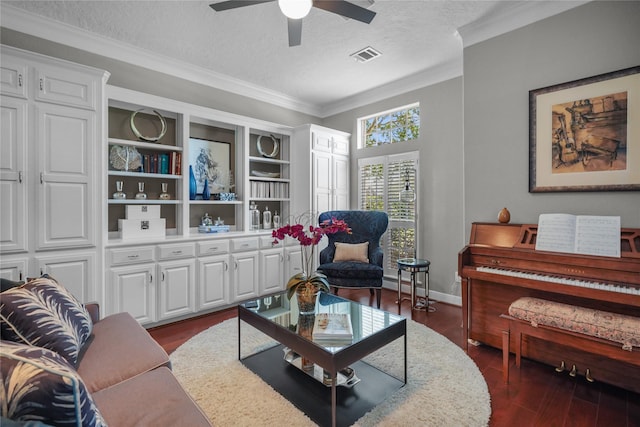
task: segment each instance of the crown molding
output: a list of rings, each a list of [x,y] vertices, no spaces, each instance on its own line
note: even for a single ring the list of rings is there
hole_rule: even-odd
[[[473,22],[459,28],[458,32],[462,38],[464,48],[514,30],[585,4],[592,0],[572,0],[570,1],[525,1],[511,2],[509,6],[496,12],[484,18]]]
[[[0,26],[13,30],[92,53],[99,52],[99,55],[170,75],[183,79],[292,110],[312,115],[318,116],[320,109],[316,106],[296,99],[275,91],[218,73],[190,64],[186,66],[172,58],[167,57],[118,41],[57,21],[40,16],[6,4],[2,4],[2,12],[0,16]]]

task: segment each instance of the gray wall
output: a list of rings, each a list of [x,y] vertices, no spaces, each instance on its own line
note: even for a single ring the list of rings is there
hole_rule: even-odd
[[[462,198],[463,180],[462,85],[462,77],[453,79],[326,118],[322,125],[352,133],[355,144],[357,118],[420,101],[421,113],[421,135],[417,141],[358,150],[352,145],[351,156],[352,171],[357,171],[357,158],[392,154],[409,151],[420,151],[419,183],[419,226],[418,256],[431,260],[430,277],[430,288],[434,291],[452,295],[460,294],[455,284],[454,273],[457,268],[457,252],[465,245]],[[351,175],[351,206],[357,206],[357,173]]]
[[[592,2],[577,8],[464,49],[464,150],[465,176],[464,183],[466,236],[469,231],[469,223],[476,221],[495,221],[498,210],[504,206],[509,208],[513,223],[536,223],[540,213],[560,212],[576,214],[619,215],[623,227],[640,227],[640,192],[528,193],[529,148],[528,127],[529,108],[528,91],[639,65],[640,61],[640,2]],[[636,123],[640,117],[631,117]],[[640,159],[635,159],[636,168]]]

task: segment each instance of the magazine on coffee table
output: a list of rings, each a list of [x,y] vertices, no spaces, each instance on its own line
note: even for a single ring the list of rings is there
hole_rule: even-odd
[[[351,321],[350,314],[346,313],[319,313],[315,315],[315,319],[312,336],[314,341],[325,341],[338,342],[343,341],[350,342],[353,338],[353,331]]]

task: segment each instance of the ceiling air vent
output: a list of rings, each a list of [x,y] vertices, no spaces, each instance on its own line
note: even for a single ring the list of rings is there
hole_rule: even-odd
[[[367,62],[372,60],[380,56],[382,54],[370,46],[354,53],[349,56],[360,62]]]

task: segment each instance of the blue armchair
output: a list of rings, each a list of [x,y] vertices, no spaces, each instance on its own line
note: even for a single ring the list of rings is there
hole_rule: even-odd
[[[365,211],[351,210],[349,211],[329,211],[321,213],[319,217],[319,223],[332,218],[344,220],[352,230],[352,235],[342,232],[328,235],[328,246],[321,251],[319,257],[320,264],[317,269],[320,273],[325,274],[335,293],[341,288],[369,288],[372,295],[376,289],[376,305],[380,309],[381,293],[383,278],[383,252],[380,246],[380,240],[388,226],[388,217],[385,212],[377,211]]]

